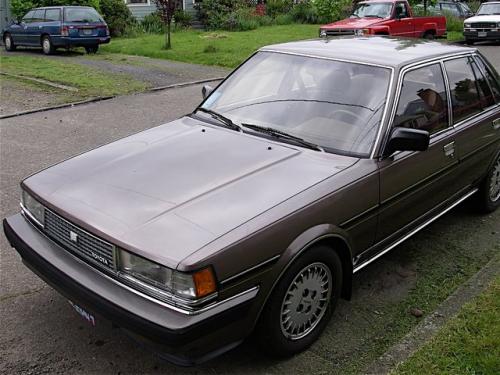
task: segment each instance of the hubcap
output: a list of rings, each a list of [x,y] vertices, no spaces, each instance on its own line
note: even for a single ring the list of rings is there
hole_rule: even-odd
[[[500,158],[499,158],[494,165],[490,183],[489,195],[492,202],[496,202],[500,197]]]
[[[43,48],[45,52],[49,52],[50,50],[50,41],[48,39],[44,39],[43,44]]]
[[[11,41],[10,36],[7,36],[5,40],[5,41],[6,46],[9,50],[11,46]]]
[[[282,333],[289,339],[296,340],[303,338],[311,332],[321,320],[327,310],[331,295],[332,285],[332,279],[330,270],[325,264],[317,262],[309,265],[300,271],[292,282],[287,291],[282,303],[280,320]]]

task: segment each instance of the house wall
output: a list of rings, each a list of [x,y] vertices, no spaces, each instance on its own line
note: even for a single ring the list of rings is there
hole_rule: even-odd
[[[129,4],[128,6],[132,14],[136,19],[141,20],[147,15],[152,13],[156,10],[156,6],[153,0],[149,0],[149,4]],[[195,0],[183,0],[183,7],[185,11],[195,15],[196,11],[194,7]],[[0,0],[1,2],[5,0]]]
[[[10,8],[10,1],[8,0],[0,0],[0,30],[1,30],[9,24],[12,19],[11,17]]]

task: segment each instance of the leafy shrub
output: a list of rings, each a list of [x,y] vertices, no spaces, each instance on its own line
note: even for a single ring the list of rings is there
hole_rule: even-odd
[[[205,25],[207,29],[219,29],[226,23],[231,24],[235,22],[235,16],[230,14],[238,9],[247,7],[245,0],[205,0],[195,5],[198,12],[198,16],[201,22]],[[232,20],[229,20],[230,16]]]
[[[122,0],[100,0],[100,7],[101,13],[109,27],[111,35],[115,36],[119,36],[124,35],[127,28],[136,23],[136,21],[133,17],[129,9]]]
[[[291,14],[279,14],[275,19],[275,23],[278,25],[286,25],[291,24],[295,21],[294,20]]]
[[[192,15],[180,9],[177,9],[174,15],[175,28],[179,27],[186,28],[190,27],[192,19]]]
[[[314,0],[314,5],[317,10],[318,17],[320,22],[323,23],[331,22],[342,19],[348,16],[352,9],[352,0]]]
[[[153,13],[149,14],[144,17],[140,24],[143,33],[158,34],[163,34],[166,32],[165,25],[162,20],[158,11]]]
[[[30,10],[34,8],[45,6],[52,6],[73,5],[90,6],[94,8],[98,11],[100,11],[99,0],[11,0],[10,5],[12,14],[16,19],[20,19]]]
[[[294,21],[302,23],[310,23],[312,24],[319,23],[319,18],[317,9],[311,1],[303,1],[294,5],[291,11],[291,15]]]
[[[273,18],[275,18],[279,15],[288,13],[291,9],[293,5],[293,1],[291,0],[267,0],[266,5],[266,11],[267,15]]]
[[[230,13],[225,17],[221,27],[226,30],[233,31],[244,31],[253,30],[259,27],[259,23],[258,18],[261,17],[256,15],[253,8],[246,7],[242,7]]]
[[[256,21],[258,22],[259,26],[269,26],[273,24],[274,22],[274,21],[270,16],[264,15],[262,16],[260,16],[256,17]]]

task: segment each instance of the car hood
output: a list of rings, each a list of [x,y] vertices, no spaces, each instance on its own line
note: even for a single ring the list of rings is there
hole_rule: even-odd
[[[476,16],[468,18],[464,20],[464,23],[483,22],[500,22],[500,15],[483,15],[479,16]]]
[[[341,20],[336,22],[321,26],[321,29],[331,29],[342,28],[355,29],[368,27],[379,23],[385,20],[378,18],[346,18],[348,19]]]
[[[207,244],[265,211],[355,163],[359,159],[307,150],[215,126],[210,126],[188,117],[142,132],[80,155],[49,168],[26,179],[22,184],[50,208],[69,220],[119,246],[173,268],[186,257]]]

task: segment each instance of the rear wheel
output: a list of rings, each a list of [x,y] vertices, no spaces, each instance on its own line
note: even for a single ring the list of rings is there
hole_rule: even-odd
[[[479,208],[482,212],[489,213],[495,211],[500,205],[500,153],[490,169],[486,178],[483,182],[478,193],[477,198]]]
[[[12,38],[10,34],[6,34],[4,38],[4,46],[6,51],[13,51],[17,48],[16,47]]]
[[[308,348],[320,335],[326,326],[334,309],[341,292],[342,284],[342,267],[340,259],[336,252],[326,246],[319,246],[310,249],[292,264],[279,281],[267,302],[261,317],[257,331],[259,341],[269,354],[282,357],[294,355]]]
[[[435,37],[434,32],[430,31],[428,31],[424,33],[423,38],[426,39],[431,40],[435,39]]]
[[[98,49],[99,49],[99,45],[94,45],[86,47],[85,48],[85,49],[88,55],[89,54],[93,54],[97,53]]]
[[[42,37],[42,45],[43,53],[47,55],[50,55],[54,53],[55,49],[53,45],[52,44],[50,37],[47,35],[46,35]]]

